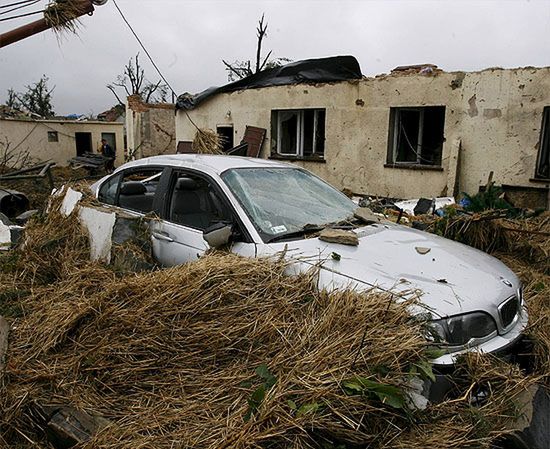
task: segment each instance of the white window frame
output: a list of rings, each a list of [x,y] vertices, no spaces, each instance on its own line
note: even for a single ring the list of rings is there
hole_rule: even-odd
[[[289,156],[304,157],[304,146],[305,134],[304,130],[305,116],[305,112],[309,110],[313,110],[314,114],[313,131],[313,141],[312,156],[319,154],[323,158],[325,153],[319,153],[316,151],[317,145],[317,131],[320,111],[325,112],[325,118],[326,116],[326,110],[321,108],[315,108],[317,109],[294,109],[276,110],[277,124],[277,154],[284,156]],[[289,112],[297,113],[296,152],[282,152],[282,113]]]
[[[395,109],[394,127],[393,134],[393,164],[423,164],[422,159],[422,146],[425,108],[421,107],[401,107]],[[416,148],[414,150],[416,157],[416,162],[404,161],[397,161],[398,153],[398,140],[400,131],[401,119],[401,111],[412,111],[419,112],[418,131],[418,140]]]

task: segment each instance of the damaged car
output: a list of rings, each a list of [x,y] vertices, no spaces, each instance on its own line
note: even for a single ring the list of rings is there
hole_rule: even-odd
[[[421,291],[421,301],[430,314],[437,341],[445,348],[445,353],[432,362],[443,380],[460,354],[472,350],[509,356],[517,354],[528,319],[519,278],[498,259],[471,247],[411,228],[390,222],[358,208],[356,204],[339,191],[308,171],[296,166],[275,161],[228,156],[188,154],[150,157],[125,164],[93,185],[92,189],[100,202],[139,215],[154,214],[160,218],[150,222],[154,257],[164,266],[171,266],[196,260],[210,248],[228,245],[234,253],[249,257],[260,257],[283,253],[297,271],[319,266],[319,286],[327,289],[349,287],[365,290],[374,288],[405,295]],[[355,234],[357,244],[347,245],[323,240],[320,234],[326,228]],[[430,397],[444,394],[445,382],[436,382]]]

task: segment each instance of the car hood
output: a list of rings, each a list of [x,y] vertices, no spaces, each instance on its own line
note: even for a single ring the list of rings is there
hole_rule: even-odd
[[[332,288],[348,285],[364,288],[371,286],[399,292],[421,291],[421,303],[441,317],[482,310],[488,312],[499,322],[497,308],[503,301],[515,294],[520,285],[517,276],[499,260],[471,247],[430,234],[393,223],[372,225],[354,230],[360,239],[358,247],[329,243],[313,238],[268,244],[260,253],[271,254],[286,250],[286,255],[306,266],[318,264],[322,267],[321,287]]]

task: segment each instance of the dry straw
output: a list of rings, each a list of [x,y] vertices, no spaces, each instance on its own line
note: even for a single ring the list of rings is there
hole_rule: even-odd
[[[192,144],[192,148],[195,153],[202,154],[223,154],[223,150],[222,143],[220,136],[215,132],[209,129],[198,129]]]
[[[213,253],[187,265],[146,273],[121,275],[109,267],[88,262],[88,250],[78,223],[55,212],[32,224],[20,256],[24,277],[35,279],[32,294],[21,301],[25,313],[13,326],[6,384],[0,395],[0,439],[25,447],[49,447],[36,422],[33,404],[69,404],[107,418],[111,423],[83,447],[91,449],[170,448],[334,448],[340,445],[376,448],[487,448],[495,437],[507,431],[509,420],[517,416],[516,397],[534,381],[515,368],[487,357],[470,356],[461,362],[451,399],[422,411],[408,409],[406,396],[411,380],[426,368],[427,346],[423,324],[410,316],[407,302],[397,303],[391,294],[347,290],[328,293],[316,290],[316,271],[289,277],[283,260],[250,259],[223,253]],[[490,392],[490,399],[475,408],[470,403],[480,388]]]

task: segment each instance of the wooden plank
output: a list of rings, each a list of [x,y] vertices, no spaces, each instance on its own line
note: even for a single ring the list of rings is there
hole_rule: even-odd
[[[267,129],[247,125],[245,131],[243,138],[241,143],[248,143],[247,157],[259,157],[260,152],[266,135]]]
[[[192,141],[179,141],[177,145],[177,154],[185,154],[194,153],[193,149],[192,148]]]

